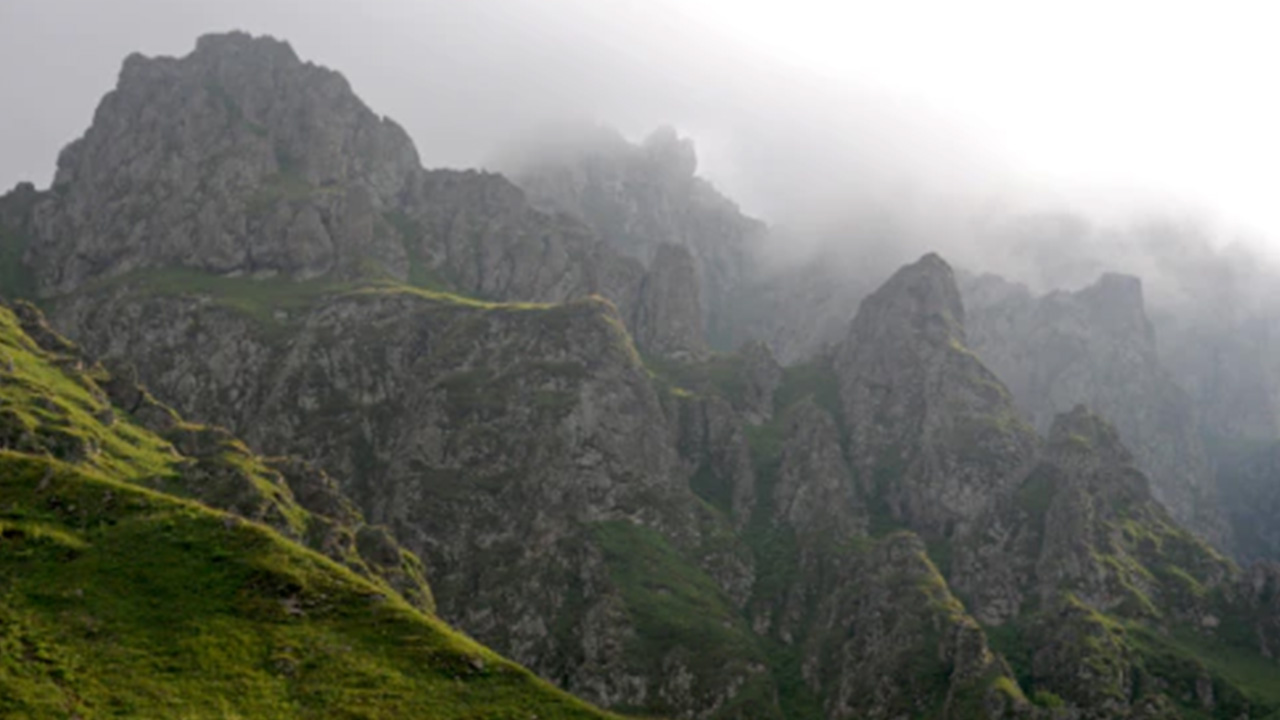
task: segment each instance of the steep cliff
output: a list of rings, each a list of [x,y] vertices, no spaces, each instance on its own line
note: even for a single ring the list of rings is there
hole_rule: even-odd
[[[604,718],[603,714],[533,678],[529,673],[451,630],[429,613],[430,595],[416,560],[336,494],[327,478],[294,459],[257,457],[224,431],[188,423],[126,379],[109,373],[49,330],[34,308],[0,306],[0,686],[0,713],[8,717],[87,717],[98,715],[213,717],[328,717],[353,713],[372,718],[419,714],[447,718],[534,712],[545,718]]]
[[[862,303],[833,362],[840,381],[840,396],[849,434],[850,456],[866,493],[879,499],[890,518],[934,537],[948,537],[965,530],[997,498],[1009,491],[1035,449],[1035,433],[1020,420],[1003,385],[965,345],[965,314],[951,268],[934,254],[902,269]]]
[[[714,545],[719,516],[702,510],[677,468],[661,404],[615,311],[604,300],[592,299],[556,306],[486,304],[390,284],[316,296],[312,304],[262,307],[252,312],[224,302],[241,288],[169,294],[143,281],[60,301],[54,316],[105,357],[132,362],[160,396],[178,399],[180,407],[240,432],[253,446],[300,455],[348,481],[343,488],[369,516],[386,525],[425,562],[442,617],[574,692],[608,705],[675,713],[725,704],[762,672],[752,660],[752,642],[724,602],[689,620],[741,652],[714,664],[706,656],[726,649],[691,636],[657,652],[639,642],[639,622],[666,623],[665,617],[644,615],[650,589],[614,567],[635,559],[610,543],[641,543],[671,562],[685,563],[709,601],[724,592],[704,574],[744,572],[732,546]],[[658,572],[646,563],[634,572]],[[659,661],[661,673],[644,664]]]
[[[987,275],[965,283],[971,347],[1009,388],[1020,411],[1044,432],[1056,416],[1082,403],[1114,424],[1127,446],[1134,452],[1139,466],[1153,479],[1152,490],[1176,518],[1228,550],[1231,536],[1218,510],[1216,486],[1191,400],[1170,376],[1158,356],[1156,338],[1145,311],[1140,280],[1108,273],[1094,284],[1075,292],[1055,292],[1036,299],[1024,288]]]

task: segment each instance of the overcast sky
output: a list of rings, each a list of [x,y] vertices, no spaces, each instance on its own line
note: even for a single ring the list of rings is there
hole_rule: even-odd
[[[1027,189],[1100,199],[1141,196],[1196,203],[1280,240],[1280,94],[1275,89],[1280,47],[1273,37],[1280,22],[1272,3],[1096,1],[832,2],[825,0],[253,0],[0,0],[0,186],[26,179],[47,185],[58,150],[84,130],[127,53],[186,54],[201,33],[238,28],[288,39],[302,57],[342,71],[369,105],[407,127],[427,165],[481,164],[500,143],[532,123],[568,117],[608,122],[635,136],[666,122],[697,140],[704,172],[750,209],[772,219],[803,212],[815,196],[834,194],[873,204],[879,196],[918,192],[934,204],[950,196],[1005,197]]]

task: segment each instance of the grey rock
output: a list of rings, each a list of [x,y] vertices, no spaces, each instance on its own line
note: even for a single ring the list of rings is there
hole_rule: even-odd
[[[1024,288],[988,275],[965,283],[969,345],[1008,387],[1020,411],[1041,431],[1047,431],[1055,416],[1081,403],[1111,421],[1152,481],[1154,494],[1180,520],[1223,548],[1230,547],[1229,533],[1218,511],[1218,494],[1191,400],[1160,363],[1153,327],[1146,317],[1140,280],[1133,277],[1106,273],[1097,283],[1074,293],[1058,291],[1036,299]]]
[[[703,326],[713,346],[728,350],[738,340],[736,299],[739,291],[754,275],[753,255],[768,233],[763,223],[742,214],[737,206],[696,174],[697,160],[693,144],[670,128],[659,128],[637,146],[610,129],[574,127],[543,135],[509,151],[502,165],[538,208],[569,214],[587,223],[609,245],[649,266],[656,260],[663,244],[676,244],[689,250],[701,286]]]
[[[640,290],[640,295],[630,327],[638,345],[658,356],[688,359],[706,353],[697,277],[693,258],[684,247],[664,243],[657,248]]]
[[[351,227],[369,223],[373,209],[390,205],[419,164],[409,137],[394,123],[376,116],[355,97],[345,79],[335,72],[301,62],[285,42],[235,33],[202,37],[193,53],[181,59],[131,56],[124,63],[117,88],[102,100],[89,131],[61,153],[52,193],[34,209],[34,236],[26,262],[36,270],[39,294],[47,297],[74,289],[92,278],[109,277],[145,268],[190,267],[221,273],[280,273],[302,278],[333,272],[351,272],[365,255],[387,261],[391,274],[404,274],[404,250],[391,241],[370,237],[357,248]]]
[[[747,656],[713,667],[698,657],[717,648],[675,645],[664,652],[683,671],[657,675],[636,652],[633,612],[598,533],[603,525],[622,523],[656,535],[722,586],[727,608],[741,602],[752,577],[723,520],[702,510],[685,480],[662,406],[614,308],[602,299],[588,299],[553,307],[469,306],[406,290],[387,289],[332,296],[282,326],[263,326],[256,318],[198,297],[156,297],[121,286],[98,295],[77,295],[59,304],[59,321],[109,358],[132,361],[162,397],[172,397],[193,416],[231,426],[257,448],[300,455],[345,481],[342,488],[372,521],[389,526],[398,540],[423,559],[440,615],[478,639],[584,697],[601,704],[653,707],[678,717],[698,717],[769,677]]]
[[[965,345],[964,311],[950,266],[932,253],[897,272],[885,285],[864,300],[834,361],[850,442],[850,457],[867,496],[883,497],[887,512],[896,520],[931,537],[949,536],[964,529],[1016,484],[1019,472],[1033,455],[1035,434],[1019,419],[1005,388]]]

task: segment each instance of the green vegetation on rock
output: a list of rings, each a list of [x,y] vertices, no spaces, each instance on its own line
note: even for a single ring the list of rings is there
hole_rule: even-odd
[[[7,717],[119,716],[246,717],[492,717],[596,717],[600,715],[414,609],[397,596],[262,526],[48,459],[3,451],[0,459],[0,643],[18,651],[0,654],[0,713]]]
[[[649,665],[651,671],[661,673],[673,656],[701,678],[716,678],[745,666],[757,665],[763,668],[764,660],[757,638],[721,591],[707,575],[657,533],[652,530],[624,521],[598,523],[593,531],[604,553],[606,563],[636,627],[636,656]],[[770,717],[771,681],[766,673],[758,673],[736,697],[733,705],[743,709],[754,708],[757,717]]]
[[[110,407],[96,382],[109,380],[101,368],[87,367],[72,352],[56,353],[36,346],[9,309],[0,308],[0,567],[0,716],[19,718],[93,717],[284,718],[591,718],[605,715],[553,688],[414,607],[378,577],[365,577],[289,539],[273,528],[149,486],[200,497],[202,490],[181,484],[192,460],[176,448],[209,443],[214,455],[254,479],[295,517],[281,519],[283,530],[311,521],[266,463],[223,434],[176,421],[173,442],[134,423],[122,409]]]

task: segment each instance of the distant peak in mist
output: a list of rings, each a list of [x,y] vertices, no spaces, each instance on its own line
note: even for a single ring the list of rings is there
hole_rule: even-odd
[[[596,162],[646,162],[677,176],[694,177],[698,171],[698,155],[695,142],[691,137],[683,136],[673,125],[660,125],[637,141],[631,141],[617,128],[603,123],[567,120],[536,125],[503,143],[486,164],[500,171],[517,174],[534,167],[574,165]]]

